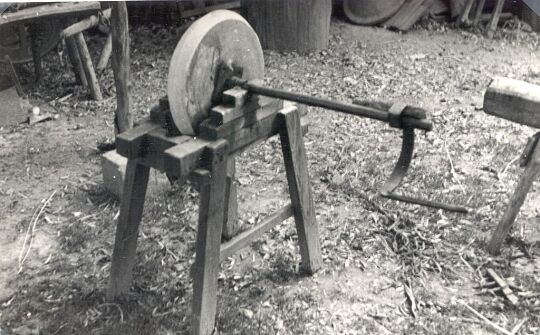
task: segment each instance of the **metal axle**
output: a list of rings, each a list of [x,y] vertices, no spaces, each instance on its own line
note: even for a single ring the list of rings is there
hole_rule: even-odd
[[[237,77],[232,77],[229,81],[229,85],[240,87],[252,93],[261,95],[295,102],[310,106],[320,107],[352,115],[374,119],[385,122],[390,122],[390,113],[376,108],[349,103],[338,102],[327,99],[301,94],[273,88],[269,88],[258,84],[252,81],[247,81]],[[428,131],[432,131],[432,123],[422,115],[402,115],[402,125]]]

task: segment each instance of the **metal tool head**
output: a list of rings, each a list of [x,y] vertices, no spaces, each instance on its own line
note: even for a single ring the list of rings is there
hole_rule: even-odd
[[[168,96],[172,118],[181,133],[185,135],[195,135],[199,124],[208,114],[216,98],[216,92],[222,89],[227,75],[238,76],[248,80],[257,79],[262,79],[264,75],[264,62],[262,50],[258,37],[249,24],[237,13],[225,10],[218,10],[210,13],[197,20],[184,34],[178,43],[171,59],[168,76]],[[240,73],[235,69],[242,69]]]

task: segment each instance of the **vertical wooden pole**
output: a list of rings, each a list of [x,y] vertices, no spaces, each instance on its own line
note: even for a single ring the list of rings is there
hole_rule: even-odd
[[[31,24],[29,28],[30,41],[31,45],[31,49],[34,65],[35,74],[36,82],[37,83],[41,82],[42,76],[42,62],[40,50],[39,37],[39,26]]]
[[[459,24],[460,26],[467,25],[469,24],[470,20],[469,21],[470,12],[474,3],[477,0],[468,0],[466,4],[464,9],[459,18]]]
[[[503,8],[504,2],[504,0],[497,0],[496,5],[494,9],[490,20],[487,27],[486,34],[488,38],[492,38],[497,27],[500,16]]]
[[[208,170],[204,170],[200,187],[199,220],[196,245],[196,258],[194,266],[192,313],[192,335],[208,335],[212,334],[215,322],[217,302],[217,289],[219,269],[221,238],[226,203],[225,199],[226,195],[227,160],[229,147],[227,141],[222,140],[211,143],[207,148]]]
[[[102,100],[102,96],[100,88],[87,45],[82,31],[74,36],[82,63],[88,86],[93,99],[98,101]]]
[[[226,195],[226,201],[227,205],[223,225],[222,237],[226,240],[230,239],[236,235],[239,229],[238,218],[237,189],[235,181],[235,158],[232,154],[228,159],[227,168]]]
[[[290,194],[292,203],[302,259],[302,269],[308,273],[315,273],[322,265],[322,259],[317,225],[310,181],[307,167],[307,163],[300,120],[300,115],[296,107],[280,111],[280,116],[282,124],[280,132],[280,136]]]
[[[130,95],[129,91],[130,79],[130,64],[129,45],[130,41],[128,27],[128,16],[126,2],[112,2],[111,24],[112,46],[112,63],[115,81],[116,91],[117,107],[115,113],[115,133],[121,133],[128,129],[132,128],[133,124],[133,120],[130,111]]]
[[[68,55],[74,71],[76,79],[76,82],[80,84],[85,87],[87,86],[87,81],[80,56],[78,50],[77,45],[73,37],[69,37],[65,39],[68,52]]]
[[[128,292],[131,284],[132,272],[136,257],[136,250],[139,226],[141,220],[149,175],[149,167],[139,164],[134,160],[128,160],[126,171],[123,191],[121,199],[120,215],[118,221],[111,267],[109,286],[107,295],[110,300],[121,296]]]
[[[540,145],[537,144],[524,171],[514,192],[511,198],[508,206],[492,237],[488,246],[488,251],[492,254],[498,254],[502,245],[512,226],[518,214],[520,209],[526,198],[528,192],[534,181],[538,175],[540,170]]]

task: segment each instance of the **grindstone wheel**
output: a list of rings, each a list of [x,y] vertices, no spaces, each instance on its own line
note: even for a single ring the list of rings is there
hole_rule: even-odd
[[[354,23],[362,25],[373,25],[381,22],[389,18],[395,14],[406,0],[389,0],[385,1],[375,0],[343,0],[343,9],[347,18]]]
[[[207,116],[210,109],[215,102],[215,92],[224,81],[224,73],[233,74],[247,80],[262,79],[264,75],[264,63],[262,49],[257,35],[248,23],[237,13],[225,10],[218,10],[210,13],[194,22],[181,38],[175,49],[170,64],[168,76],[167,90],[170,108],[174,123],[183,135],[196,135],[198,124]],[[227,72],[223,68],[235,70]]]

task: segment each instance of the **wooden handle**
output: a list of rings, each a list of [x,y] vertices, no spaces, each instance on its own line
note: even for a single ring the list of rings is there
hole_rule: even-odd
[[[496,116],[518,123],[537,128],[540,128],[540,86],[528,83],[523,81],[501,77],[495,77],[489,86],[484,96],[484,104],[483,109],[488,114]]]

